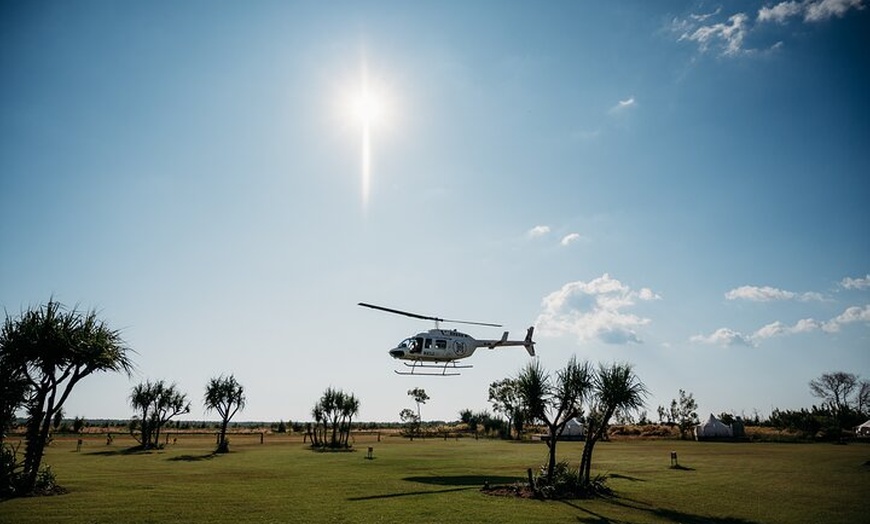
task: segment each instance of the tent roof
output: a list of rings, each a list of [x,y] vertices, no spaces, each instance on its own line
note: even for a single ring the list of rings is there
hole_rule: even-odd
[[[698,424],[698,426],[705,427],[712,427],[716,428],[721,427],[727,428],[730,427],[715,418],[715,417],[712,413],[709,417],[705,422]]]

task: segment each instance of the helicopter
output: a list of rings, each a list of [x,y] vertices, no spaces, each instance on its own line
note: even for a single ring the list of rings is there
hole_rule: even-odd
[[[470,365],[458,365],[457,361],[470,357],[476,349],[483,347],[490,349],[508,346],[523,346],[531,357],[535,355],[533,336],[534,326],[528,328],[525,340],[508,340],[509,331],[505,331],[500,339],[488,340],[479,340],[454,329],[440,329],[440,322],[457,323],[493,327],[503,327],[498,324],[457,320],[450,320],[432,316],[421,315],[391,308],[360,302],[359,306],[418,319],[434,321],[436,327],[407,338],[400,342],[399,345],[389,351],[389,356],[402,361],[411,371],[394,370],[399,375],[410,375],[452,376],[459,375],[458,370],[474,367]]]

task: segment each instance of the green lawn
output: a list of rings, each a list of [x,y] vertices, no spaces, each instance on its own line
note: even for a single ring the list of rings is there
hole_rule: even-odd
[[[484,495],[479,489],[485,481],[505,484],[524,478],[526,469],[545,462],[546,449],[543,444],[468,439],[408,441],[395,437],[357,438],[355,453],[313,453],[297,439],[267,436],[262,446],[258,436],[232,436],[232,454],[210,457],[213,438],[182,436],[164,451],[147,454],[124,453],[133,442],[120,437],[107,447],[104,438],[87,439],[79,453],[74,439],[57,439],[45,459],[69,493],[61,496],[17,499],[0,503],[0,523],[53,522],[451,522],[726,523],[863,522],[870,513],[870,445],[719,443],[664,441],[621,441],[598,444],[592,473],[607,473],[616,496],[606,500],[541,501]],[[579,459],[580,443],[560,443],[560,458]],[[670,450],[677,451],[682,469],[669,468]],[[365,460],[367,447],[374,447],[374,460]]]

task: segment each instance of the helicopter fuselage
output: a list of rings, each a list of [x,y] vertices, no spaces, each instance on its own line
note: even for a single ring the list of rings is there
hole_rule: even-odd
[[[390,356],[397,359],[436,362],[457,360],[471,356],[480,345],[486,345],[468,335],[455,330],[433,329],[405,339],[397,346],[389,351]]]
[[[534,356],[534,343],[532,339],[533,328],[529,328],[525,341],[514,341],[508,340],[509,333],[505,330],[501,339],[493,340],[478,340],[464,333],[455,330],[433,329],[405,339],[396,347],[389,351],[390,356],[397,359],[427,362],[450,362],[470,357],[478,347],[485,347],[492,349],[503,346],[524,346],[528,352],[530,356]]]

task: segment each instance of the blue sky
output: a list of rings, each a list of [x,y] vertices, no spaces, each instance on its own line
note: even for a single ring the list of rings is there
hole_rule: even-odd
[[[387,349],[431,324],[356,307],[360,300],[429,315],[501,323],[517,338],[534,323],[539,357],[549,370],[563,366],[572,355],[595,362],[629,361],[649,388],[648,413],[687,389],[706,413],[768,414],[772,408],[805,408],[815,402],[806,383],[822,373],[841,369],[870,378],[870,147],[870,10],[863,0],[810,0],[794,2],[448,2],[426,3],[378,2],[4,2],[0,10],[0,110],[0,304],[12,316],[53,296],[68,305],[95,309],[136,349],[137,376],[96,375],[79,384],[67,406],[68,416],[127,418],[129,389],[148,378],[176,382],[194,403],[189,419],[202,419],[202,392],[209,377],[233,372],[249,393],[245,420],[303,420],[328,385],[357,394],[363,420],[396,420],[401,409],[414,406],[406,390],[423,386],[431,396],[422,418],[454,420],[461,409],[485,410],[488,383],[515,374],[530,358],[519,348],[479,352],[464,375],[447,379],[397,376]],[[353,109],[353,101],[366,90],[381,110],[365,121]],[[476,338],[498,338],[500,329],[468,327]]]

